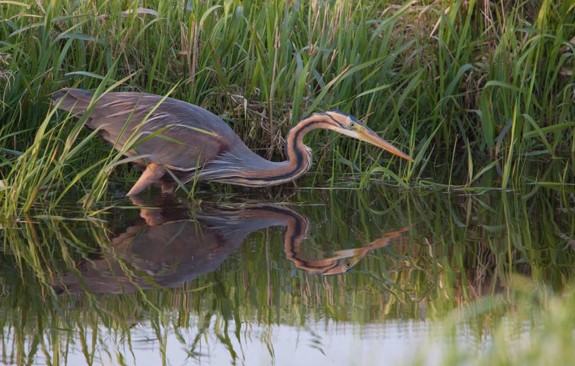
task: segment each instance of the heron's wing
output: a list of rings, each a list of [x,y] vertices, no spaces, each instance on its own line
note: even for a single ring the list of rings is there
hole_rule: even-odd
[[[100,130],[103,137],[117,149],[121,150],[127,145],[130,149],[126,155],[133,156],[142,156],[145,161],[159,163],[169,168],[186,171],[193,170],[228,150],[238,142],[239,138],[221,118],[202,108],[182,101],[150,94],[130,92],[105,93],[96,102],[91,110],[87,124],[90,128]],[[66,89],[54,95],[54,102],[58,107],[78,116],[88,111],[94,93],[79,89]]]

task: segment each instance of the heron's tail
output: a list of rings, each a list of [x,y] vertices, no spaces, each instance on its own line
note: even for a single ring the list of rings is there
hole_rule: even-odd
[[[93,92],[81,89],[65,88],[56,92],[52,97],[52,104],[58,108],[69,112],[75,115],[81,115],[87,110],[89,106],[93,96]]]

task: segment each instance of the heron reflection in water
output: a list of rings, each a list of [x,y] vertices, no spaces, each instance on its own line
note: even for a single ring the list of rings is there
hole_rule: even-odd
[[[249,234],[269,227],[284,226],[283,241],[285,255],[297,268],[315,274],[332,275],[346,272],[372,251],[384,247],[407,231],[408,226],[389,233],[363,247],[335,251],[332,257],[319,259],[308,258],[302,254],[301,243],[308,236],[309,220],[288,207],[269,204],[251,206],[236,207],[206,206],[190,216],[188,208],[168,206],[161,208],[140,208],[140,219],[122,233],[112,239],[109,246],[102,246],[102,252],[98,258],[84,261],[78,265],[77,270],[66,273],[56,283],[59,290],[71,293],[79,293],[85,290],[100,293],[129,293],[137,290],[158,287],[173,287],[215,270],[231,253],[235,252]]]
[[[103,138],[118,150],[123,152],[133,162],[145,168],[143,174],[130,190],[127,195],[136,195],[152,184],[160,184],[163,193],[172,193],[179,182],[185,183],[193,180],[208,181],[254,187],[267,187],[292,181],[306,173],[311,168],[312,150],[303,143],[303,137],[309,132],[316,129],[331,130],[374,145],[406,160],[413,161],[411,157],[381,138],[377,134],[355,118],[340,111],[330,111],[314,114],[302,120],[290,130],[286,138],[286,150],[287,160],[283,162],[272,162],[261,157],[248,148],[244,143],[221,118],[200,107],[178,100],[150,94],[131,92],[110,92],[95,98],[93,92],[80,89],[64,89],[54,94],[53,103],[57,108],[65,110],[78,117],[89,113],[86,123],[87,127],[99,130]]]

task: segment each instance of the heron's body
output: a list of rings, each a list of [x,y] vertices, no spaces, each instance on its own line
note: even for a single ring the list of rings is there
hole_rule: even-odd
[[[153,183],[160,183],[163,191],[174,191],[176,179],[184,183],[194,179],[257,187],[281,184],[298,178],[309,170],[312,158],[310,149],[303,144],[303,136],[309,131],[319,128],[330,129],[374,144],[408,160],[412,159],[379,137],[352,117],[340,112],[327,112],[313,115],[301,121],[290,131],[286,139],[288,160],[281,162],[271,162],[252,152],[221,118],[198,106],[178,100],[150,94],[131,92],[119,92],[107,93],[92,102],[93,92],[80,89],[63,89],[55,94],[53,101],[58,108],[68,111],[78,117],[90,110],[86,126],[100,131],[103,138],[118,150],[135,159],[136,163],[147,168],[128,194],[137,194]]]

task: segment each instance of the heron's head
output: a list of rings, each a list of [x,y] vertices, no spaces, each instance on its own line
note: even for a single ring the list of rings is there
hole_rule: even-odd
[[[376,133],[352,116],[351,116],[339,111],[328,111],[320,114],[325,117],[327,125],[326,128],[338,132],[342,134],[371,144],[381,148],[393,154],[402,158],[413,162],[414,160],[408,155],[401,151],[390,143],[379,137]]]

